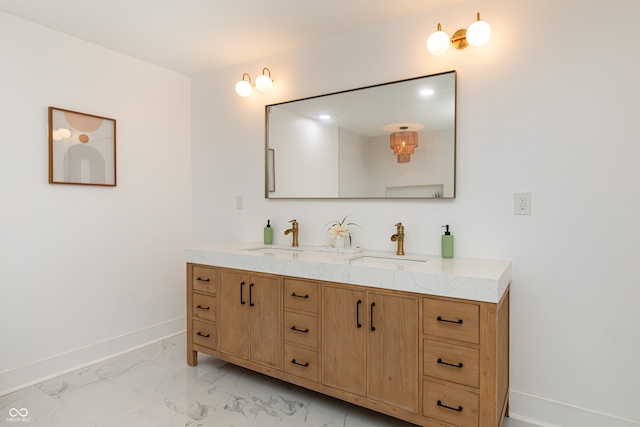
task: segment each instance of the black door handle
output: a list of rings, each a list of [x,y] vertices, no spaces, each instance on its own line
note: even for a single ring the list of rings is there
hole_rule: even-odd
[[[243,287],[245,284],[244,280],[243,282],[240,283],[240,304],[244,305],[245,303],[244,299],[243,298]]]
[[[373,322],[373,309],[375,306],[376,305],[375,302],[372,302],[370,308],[370,315],[371,331],[375,331],[376,329]]]
[[[359,307],[362,302],[361,300],[358,300],[356,306],[356,320],[357,328],[361,328],[362,326],[359,319]]]
[[[249,287],[250,287],[250,293],[249,300],[250,304],[248,305],[253,306],[256,305],[253,303],[252,296],[252,290],[254,285],[252,282]]]

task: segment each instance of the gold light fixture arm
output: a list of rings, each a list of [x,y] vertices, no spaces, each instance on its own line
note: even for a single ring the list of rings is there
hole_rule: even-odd
[[[451,38],[451,43],[454,48],[460,50],[464,49],[469,46],[469,45],[466,38],[466,34],[467,30],[465,29],[461,29],[457,31],[456,31]]]

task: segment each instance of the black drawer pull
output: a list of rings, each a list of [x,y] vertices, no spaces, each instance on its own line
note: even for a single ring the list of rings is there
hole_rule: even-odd
[[[210,280],[209,278],[205,279],[203,279],[199,277],[195,280],[205,282],[209,282]]]
[[[449,406],[444,405],[439,399],[437,402],[437,406],[441,407],[455,411],[460,412],[464,409],[463,408],[462,406],[458,406],[458,408],[454,408]]]
[[[200,333],[202,332],[197,332],[197,335],[205,338],[209,338],[210,336],[210,334],[205,334],[207,335]]]
[[[294,325],[293,327],[292,325],[291,330],[304,333],[308,333],[309,331],[309,330],[307,327],[305,330],[297,329]]]
[[[463,363],[453,364],[445,362],[443,362],[441,358],[438,358],[437,361],[438,364],[441,364],[458,368],[462,368],[463,367]]]
[[[205,307],[201,306],[202,305],[197,305],[197,307],[196,308],[204,310],[209,310],[210,308],[209,306]]]
[[[290,295],[293,297],[308,299],[309,297],[308,293],[307,295],[298,295],[294,292]]]
[[[437,321],[445,322],[450,323],[459,324],[463,324],[463,320],[461,319],[460,319],[456,321],[448,320],[444,319],[440,316],[438,316],[437,319]]]
[[[309,365],[309,363],[307,362],[303,364],[298,362],[294,359],[290,362],[293,364],[294,364],[304,367],[308,367]]]

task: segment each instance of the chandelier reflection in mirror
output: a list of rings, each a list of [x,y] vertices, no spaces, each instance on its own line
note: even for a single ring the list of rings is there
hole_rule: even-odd
[[[418,133],[414,131],[409,131],[409,126],[401,126],[399,132],[392,133],[390,136],[390,147],[394,152],[397,157],[397,163],[409,163],[411,154],[414,154],[415,150],[418,146]]]

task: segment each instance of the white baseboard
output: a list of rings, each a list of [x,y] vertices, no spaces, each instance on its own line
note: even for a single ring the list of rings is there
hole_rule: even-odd
[[[546,427],[640,427],[640,422],[594,411],[584,408],[526,393],[510,390],[509,407],[510,418],[538,426]]]
[[[15,368],[0,372],[0,396],[84,367],[169,337],[185,331],[186,325],[185,316],[171,320],[106,340],[37,361]]]

